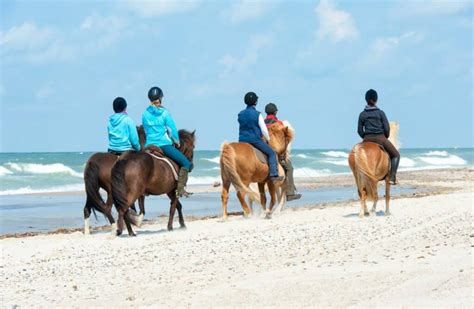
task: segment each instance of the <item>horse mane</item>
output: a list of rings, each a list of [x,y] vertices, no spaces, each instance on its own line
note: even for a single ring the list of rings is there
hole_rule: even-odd
[[[180,147],[179,149],[191,162],[192,160],[195,144],[195,130],[191,132],[188,131],[184,129],[180,129],[178,132],[179,137],[180,141]]]
[[[268,127],[269,134],[271,138],[270,143],[273,149],[280,155],[287,154],[289,150],[289,147],[294,137],[294,131],[292,127],[288,125],[283,126],[276,123],[269,126]],[[283,140],[287,141],[286,145],[282,144]]]
[[[389,141],[394,145],[397,150],[399,149],[401,145],[399,139],[399,123],[395,122],[390,122],[390,132]]]

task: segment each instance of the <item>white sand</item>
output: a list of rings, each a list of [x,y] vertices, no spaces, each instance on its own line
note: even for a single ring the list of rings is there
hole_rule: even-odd
[[[215,219],[188,222],[188,229],[167,232],[164,223],[137,229],[137,238],[123,237],[111,239],[108,232],[96,232],[87,237],[79,233],[5,239],[0,241],[2,252],[1,267],[2,285],[0,291],[2,307],[21,306],[61,306],[84,307],[92,306],[235,307],[374,306],[473,306],[473,270],[472,257],[474,234],[472,227],[473,194],[472,181],[461,183],[468,188],[454,193],[416,198],[405,198],[392,201],[392,217],[383,216],[384,203],[380,202],[377,216],[358,219],[359,204],[352,202],[340,206],[321,209],[286,211],[271,220],[234,217],[225,222]]]

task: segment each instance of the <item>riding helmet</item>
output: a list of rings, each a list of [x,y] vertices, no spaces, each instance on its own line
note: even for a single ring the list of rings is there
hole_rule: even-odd
[[[158,100],[161,100],[164,95],[163,96],[163,91],[158,87],[151,87],[148,93],[148,98],[149,98],[151,102]]]
[[[115,113],[119,113],[123,112],[126,108],[127,107],[127,103],[125,99],[121,97],[118,97],[114,99],[113,104],[113,109]]]
[[[251,106],[256,105],[258,100],[258,96],[253,92],[249,92],[245,95],[244,100],[245,104],[249,106]]]
[[[377,102],[378,98],[378,95],[376,91],[372,89],[370,89],[366,92],[365,97],[366,103]]]
[[[274,114],[278,111],[277,107],[274,103],[270,103],[265,106],[265,113],[268,114]]]

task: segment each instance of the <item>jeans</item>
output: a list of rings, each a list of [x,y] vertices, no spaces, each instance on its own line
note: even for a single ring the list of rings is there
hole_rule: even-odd
[[[394,158],[400,157],[400,153],[399,152],[389,140],[383,135],[366,135],[363,140],[366,141],[377,143],[377,144],[382,145],[389,155],[391,159]]]
[[[250,144],[261,151],[268,156],[269,167],[270,171],[270,177],[278,177],[277,160],[276,154],[274,151],[268,144],[261,140],[258,141],[254,142],[249,142],[249,145]]]
[[[163,146],[160,146],[160,147],[165,155],[174,161],[181,167],[187,169],[189,172],[191,168],[191,163],[178,149],[171,145],[167,145]]]

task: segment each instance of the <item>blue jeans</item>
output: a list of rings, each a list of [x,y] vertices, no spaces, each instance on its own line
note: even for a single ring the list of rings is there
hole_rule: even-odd
[[[253,142],[249,142],[249,145],[250,144],[261,151],[268,156],[269,167],[270,171],[270,177],[277,177],[278,175],[277,162],[276,154],[272,148],[266,143],[262,140],[258,140],[260,141]]]
[[[160,146],[160,147],[165,155],[174,161],[181,167],[187,169],[189,172],[191,168],[191,163],[178,149],[171,145],[167,145],[163,146]]]

